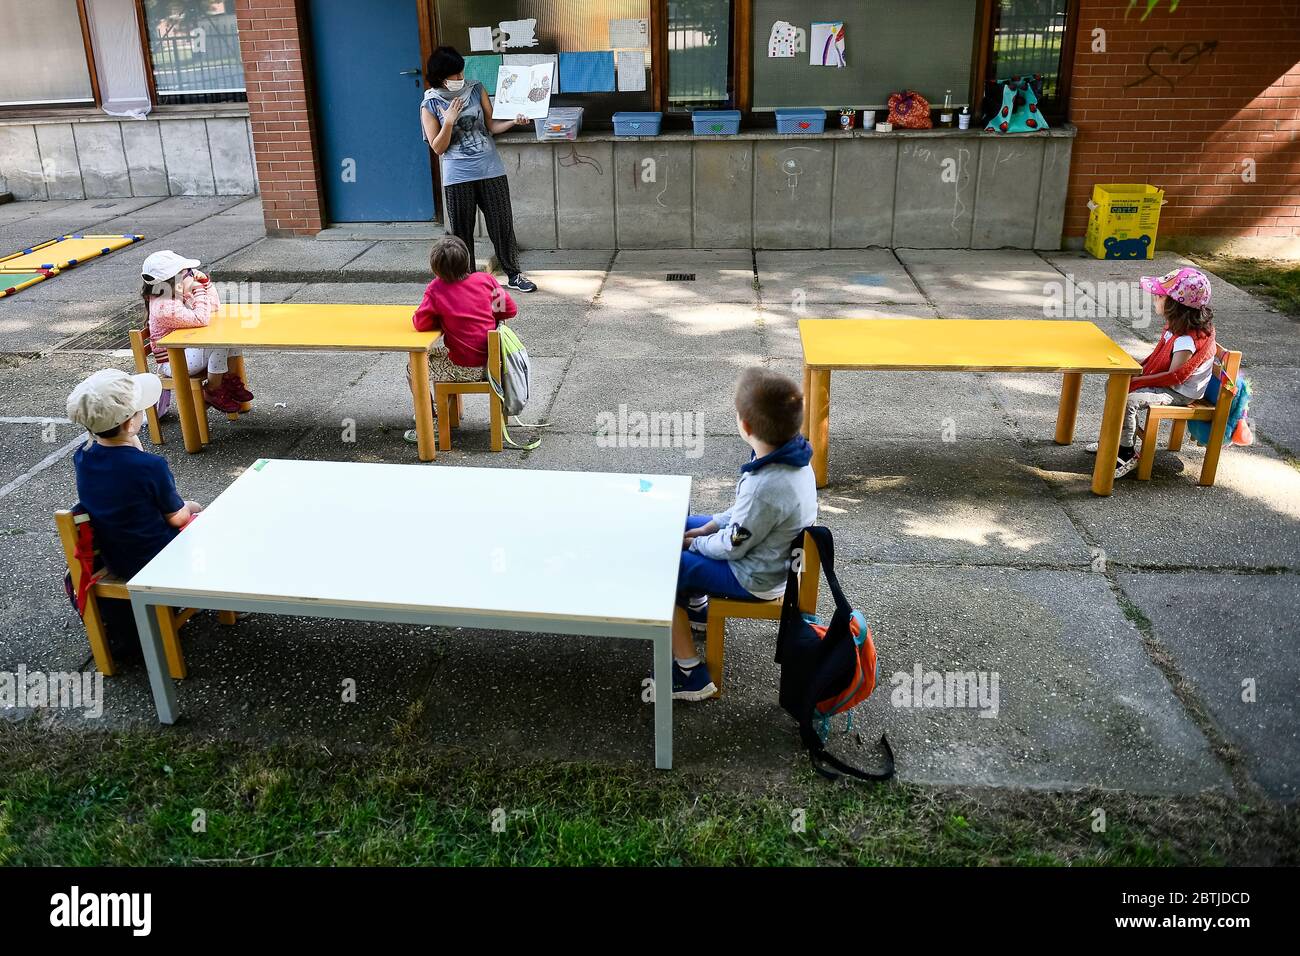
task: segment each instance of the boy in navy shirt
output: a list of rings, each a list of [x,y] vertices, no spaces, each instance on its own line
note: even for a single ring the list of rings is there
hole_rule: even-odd
[[[91,375],[74,389],[67,401],[68,418],[92,432],[93,440],[73,454],[79,501],[91,518],[94,537],[109,570],[123,579],[130,579],[156,556],[202,508],[180,498],[166,460],[143,450],[139,436],[146,408],[157,403],[162,390],[160,378],[150,373],[131,375],[116,369],[105,369]]]

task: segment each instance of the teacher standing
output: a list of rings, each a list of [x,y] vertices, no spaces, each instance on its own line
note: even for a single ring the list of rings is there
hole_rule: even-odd
[[[441,159],[442,181],[445,188],[447,221],[451,232],[465,242],[473,265],[476,210],[481,209],[497,260],[506,274],[508,287],[521,292],[535,292],[537,286],[521,274],[514,230],[509,187],[503,163],[494,143],[494,135],[531,122],[521,115],[509,120],[494,120],[491,102],[482,82],[465,83],[464,74],[465,59],[452,47],[440,46],[430,55],[426,68],[426,80],[430,85],[421,104],[421,121],[426,141]]]

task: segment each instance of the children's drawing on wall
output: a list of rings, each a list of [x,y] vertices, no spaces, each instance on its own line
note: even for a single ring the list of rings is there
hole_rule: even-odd
[[[553,81],[554,65],[548,62],[525,66],[504,64],[499,68],[494,114],[501,116],[523,115],[528,118],[539,119],[547,117]]]
[[[537,46],[539,41],[536,36],[537,18],[527,18],[525,19],[501,21],[499,27],[501,38],[501,42],[504,47],[528,47]]]
[[[768,56],[772,58],[793,58],[797,53],[806,51],[806,32],[801,28],[795,26],[786,21],[779,20],[774,23],[770,34],[768,48]]]
[[[810,65],[842,68],[846,66],[846,49],[845,28],[842,20],[832,22],[813,22],[812,27],[810,50]]]
[[[797,189],[800,177],[804,172],[802,160],[802,152],[819,152],[815,147],[789,147],[780,152],[779,167],[787,178],[787,187],[792,201],[797,200]]]

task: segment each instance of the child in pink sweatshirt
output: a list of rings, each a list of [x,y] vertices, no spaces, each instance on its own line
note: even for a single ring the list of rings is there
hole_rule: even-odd
[[[460,238],[449,235],[436,240],[430,253],[430,266],[436,277],[427,287],[422,300],[413,317],[414,328],[419,331],[442,330],[442,339],[429,351],[430,382],[477,382],[485,380],[489,333],[497,327],[497,323],[517,316],[517,306],[509,294],[490,273],[472,270],[468,248]],[[411,442],[417,438],[413,429],[404,436]]]
[[[147,312],[152,350],[161,376],[171,375],[166,347],[159,342],[162,337],[174,330],[207,326],[220,304],[217,292],[207,275],[198,271],[199,260],[185,258],[171,251],[162,251],[149,255],[142,268],[143,297]],[[237,350],[223,349],[187,348],[185,352],[189,375],[205,377],[204,395],[206,402],[224,413],[239,412],[242,404],[254,398],[239,377],[228,370],[229,358],[240,354]]]

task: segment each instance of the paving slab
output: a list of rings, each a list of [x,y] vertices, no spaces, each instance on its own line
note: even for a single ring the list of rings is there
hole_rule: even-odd
[[[653,362],[665,355],[681,358],[702,358],[727,354],[732,358],[757,363],[761,357],[763,344],[760,336],[757,311],[753,305],[730,303],[693,303],[667,304],[659,302],[644,308],[607,305],[603,295],[600,304],[587,313],[580,340],[583,360],[620,358],[624,361]]]
[[[1300,416],[1296,415],[1300,407],[1300,368],[1266,368],[1256,366],[1246,372],[1252,388],[1249,416],[1251,426],[1257,437],[1279,446],[1294,457],[1300,458]]]
[[[1230,789],[1230,781],[1205,739],[1178,702],[1168,682],[1147,656],[1138,632],[1126,618],[1103,575],[1087,571],[897,567],[855,564],[837,569],[842,583],[870,618],[879,655],[878,689],[856,715],[854,723],[872,741],[883,727],[890,736],[902,779],[921,783],[1055,789],[1121,789],[1140,792],[1183,793]],[[992,705],[992,674],[999,675],[996,717],[992,707],[957,707],[955,695],[915,698],[917,668],[924,688],[926,672],[985,673],[985,703]]]
[[[1271,575],[1215,574],[1188,572],[1177,574],[1118,574],[1119,584],[1151,623],[1155,637],[1172,655],[1178,672],[1186,677],[1226,735],[1244,754],[1249,773],[1272,796],[1293,803],[1300,795],[1300,669],[1295,652],[1294,608],[1300,607],[1300,579],[1293,574]]]
[[[1043,312],[1044,289],[1048,284],[1061,282],[1062,276],[1054,267],[1033,252],[1012,250],[993,250],[985,251],[897,249],[896,254],[920,289],[939,309],[941,315],[949,317],[984,317],[968,310],[982,308],[1006,311],[1004,317],[1040,318]]]
[[[889,249],[867,249],[863,250],[787,251],[758,251],[756,257],[762,302],[766,305],[794,308],[801,304],[813,307],[826,303],[873,304],[883,303],[925,305],[925,298],[894,254]]]
[[[91,330],[120,315],[135,304],[127,294],[96,300],[33,300],[21,301],[22,292],[0,302],[0,354],[28,355],[46,352],[69,337]],[[43,285],[58,281],[65,277],[60,276],[46,281]]]
[[[300,284],[289,301],[296,303],[318,303],[394,305],[410,305],[413,312],[422,299],[427,282],[312,282]]]
[[[351,273],[364,273],[378,278],[386,275],[401,280],[427,275],[432,278],[429,260],[431,243],[426,240],[388,241],[377,242],[345,265],[342,270],[345,276]]]
[[[371,247],[375,242],[347,240],[320,242],[310,238],[265,238],[240,251],[212,262],[212,271],[228,278],[278,278],[325,282],[339,280],[339,271]]]
[[[600,291],[600,303],[613,308],[638,308],[696,306],[706,306],[722,303],[734,303],[757,307],[758,295],[751,266],[723,263],[718,265],[700,264],[689,266],[681,270],[610,270]],[[695,279],[683,281],[668,280],[670,274],[692,275]]]
[[[1157,452],[1152,480],[1143,482],[1130,475],[1117,482],[1113,495],[1102,499],[1089,493],[1093,457],[1086,454],[1081,442],[1066,448],[1045,441],[1031,450],[1043,476],[1056,487],[1063,506],[1090,542],[1104,549],[1111,561],[1138,567],[1227,568],[1300,568],[1300,472],[1265,446],[1229,447],[1222,452],[1215,486],[1206,489],[1197,484],[1203,452],[1187,441],[1177,455],[1162,448]]]

